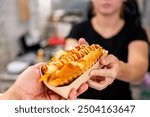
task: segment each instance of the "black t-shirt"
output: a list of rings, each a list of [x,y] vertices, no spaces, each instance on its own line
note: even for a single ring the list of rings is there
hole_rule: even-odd
[[[80,38],[85,38],[88,43],[91,44],[98,44],[102,46],[105,49],[109,51],[109,54],[112,54],[116,56],[120,60],[127,62],[128,51],[128,47],[129,43],[135,40],[139,40],[148,41],[147,36],[145,31],[142,27],[138,27],[134,26],[129,23],[125,23],[124,27],[121,29],[119,33],[112,37],[108,39],[106,39],[95,31],[93,28],[90,20],[88,20],[74,26],[71,31],[68,37],[79,39]],[[95,99],[113,99],[111,100],[118,99],[132,99],[132,95],[130,89],[130,84],[119,80],[115,80],[113,83],[103,90],[101,91],[91,88],[89,88],[86,92],[79,96],[80,98]]]

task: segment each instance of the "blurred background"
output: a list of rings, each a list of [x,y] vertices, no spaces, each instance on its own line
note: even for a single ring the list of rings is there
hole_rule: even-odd
[[[54,54],[57,50],[63,49],[64,45],[64,40],[73,25],[82,21],[86,19],[86,12],[88,8],[89,0],[0,0],[0,93],[2,93],[8,89],[12,85],[16,79],[18,74],[19,74],[25,69],[29,66],[38,62],[43,61],[48,61]],[[150,74],[148,70],[143,81],[131,84],[131,88],[133,92],[134,99],[150,99]],[[142,17],[143,26],[146,30],[150,38],[150,0],[138,0],[140,10]]]

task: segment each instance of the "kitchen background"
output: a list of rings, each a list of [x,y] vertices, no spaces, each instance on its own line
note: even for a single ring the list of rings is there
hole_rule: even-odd
[[[30,65],[34,64],[40,61],[45,61],[49,60],[51,56],[53,56],[56,51],[63,48],[65,35],[66,37],[73,25],[85,19],[86,17],[86,12],[88,5],[89,0],[0,0],[0,93],[2,93],[8,89],[12,85],[16,79],[17,75]],[[134,99],[150,99],[150,76],[148,71],[146,75],[144,81],[136,83],[131,84],[131,88],[133,92]],[[143,25],[146,30],[148,35],[150,36],[150,0],[138,0],[140,10],[142,17]]]

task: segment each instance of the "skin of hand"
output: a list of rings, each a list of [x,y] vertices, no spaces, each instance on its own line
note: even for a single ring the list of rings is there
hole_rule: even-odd
[[[86,43],[86,40],[84,38],[80,38],[78,42],[76,39],[68,38],[67,40],[66,38],[65,47],[64,46],[65,50],[69,50],[74,48],[75,47],[79,45],[89,45],[87,41]]]
[[[20,99],[27,100],[25,99],[32,100],[60,100],[64,99],[64,98],[58,95],[49,89],[41,82],[39,82],[40,74],[40,67],[46,63],[38,63],[37,65],[31,66],[25,70],[22,74],[19,75],[16,81],[11,88],[6,91],[0,98],[1,99]],[[72,89],[68,97],[69,100],[77,99],[77,96],[81,94],[88,89],[88,85],[87,83],[83,83],[78,90]]]
[[[108,86],[113,83],[113,82],[117,77],[118,76],[120,71],[119,60],[113,55],[109,55],[105,57],[102,57],[100,60],[100,66],[104,66],[104,68],[100,68],[102,67],[95,69],[93,69],[90,73],[90,77],[91,77],[88,82],[88,83],[90,87],[98,90],[102,90],[106,88]]]
[[[89,45],[87,41],[83,38],[80,38],[78,42],[78,45]]]
[[[119,60],[113,55],[109,55],[105,57],[102,57],[100,60],[100,64],[99,68],[95,69],[90,72],[90,77],[91,77],[88,81],[88,83],[90,87],[98,90],[102,90],[108,86],[108,85],[112,84],[114,80],[119,74]],[[79,45],[89,45],[84,38],[80,38],[78,42]],[[101,66],[105,66],[104,67],[102,70]]]

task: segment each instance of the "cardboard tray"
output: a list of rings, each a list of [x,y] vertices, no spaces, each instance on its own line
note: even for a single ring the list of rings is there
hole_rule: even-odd
[[[67,85],[63,86],[56,87],[54,86],[49,85],[46,81],[43,81],[43,82],[47,87],[53,91],[66,99],[67,99],[71,89],[73,88],[77,90],[81,85],[82,84],[86,82],[87,82],[90,77],[89,78],[89,74],[92,69],[98,68],[101,67],[99,68],[103,67],[99,64],[99,61],[97,62],[84,73],[73,81],[73,82]],[[108,52],[109,51],[105,51],[104,55],[101,57],[107,56]]]

